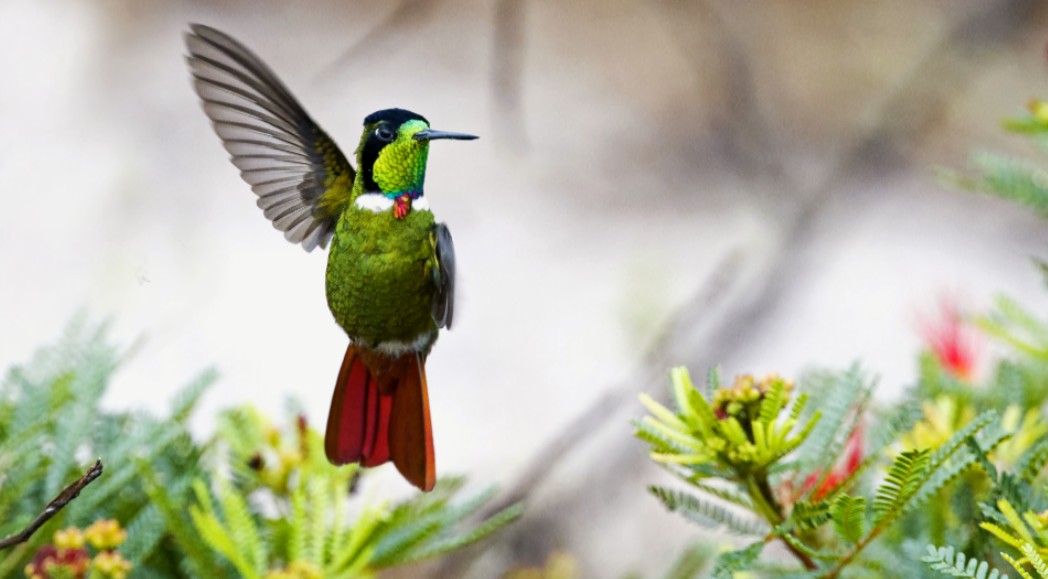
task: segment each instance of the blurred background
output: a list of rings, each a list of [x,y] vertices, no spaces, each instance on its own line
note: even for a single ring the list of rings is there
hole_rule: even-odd
[[[206,437],[214,411],[247,400],[274,414],[295,396],[315,424],[322,424],[347,339],[327,311],[323,286],[325,255],[290,245],[266,222],[207,122],[188,81],[181,36],[191,21],[221,28],[259,53],[347,153],[354,148],[364,115],[392,105],[418,111],[437,128],[481,134],[474,143],[439,143],[431,149],[427,193],[435,213],[454,231],[460,274],[456,328],[443,335],[428,364],[439,473],[466,473],[474,485],[500,484],[504,501],[525,499],[528,511],[468,567],[470,576],[495,576],[511,566],[540,564],[553,550],[569,551],[586,577],[658,572],[701,532],[670,516],[643,488],[668,477],[648,463],[628,421],[643,414],[636,393],[665,394],[668,366],[686,364],[697,374],[718,363],[726,375],[775,371],[791,377],[814,365],[842,367],[857,359],[880,376],[880,397],[896,397],[914,374],[920,316],[934,313],[943,295],[975,310],[1003,291],[1036,308],[1048,305],[1030,256],[1043,251],[1048,233],[1029,212],[1001,201],[953,191],[937,178],[937,167],[962,168],[980,147],[1027,154],[999,130],[1000,119],[1019,114],[1029,98],[1048,95],[1048,5],[1034,0],[771,0],[752,2],[663,0],[311,2],[247,1],[180,2],[0,0],[0,320],[0,361],[5,366],[25,359],[79,311],[108,316],[131,353],[107,400],[113,408],[160,409],[174,389],[211,364],[223,375],[195,426]],[[411,489],[387,468],[366,483],[372,495],[405,495]],[[459,576],[467,565],[461,556],[427,568],[435,575]]]

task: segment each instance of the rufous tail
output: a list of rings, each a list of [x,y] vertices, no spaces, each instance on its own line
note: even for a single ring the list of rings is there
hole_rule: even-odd
[[[335,465],[358,463],[368,468],[392,461],[400,473],[412,484],[424,491],[431,491],[435,483],[435,461],[424,364],[418,353],[410,352],[395,358],[350,344],[347,350],[339,373],[330,408],[325,439],[325,449],[328,460]]]

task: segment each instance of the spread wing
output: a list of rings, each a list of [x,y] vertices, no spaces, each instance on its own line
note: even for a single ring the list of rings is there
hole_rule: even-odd
[[[437,292],[435,296],[433,308],[433,317],[439,327],[451,329],[454,307],[455,279],[455,259],[453,241],[449,230],[445,224],[439,223],[434,226],[432,238],[437,265],[435,269],[435,277]]]
[[[213,28],[194,24],[185,38],[189,54],[186,58],[192,73],[194,88],[203,102],[203,107],[242,177],[259,197],[257,204],[277,229],[283,231],[287,240],[310,251],[318,246],[324,247],[331,238],[344,201],[338,197],[348,196],[356,172],[338,147],[312,119],[279,79],[262,61],[236,40]]]

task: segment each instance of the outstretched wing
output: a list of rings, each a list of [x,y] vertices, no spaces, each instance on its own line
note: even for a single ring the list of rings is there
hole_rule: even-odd
[[[434,226],[433,234],[434,254],[436,258],[435,278],[437,291],[434,301],[433,310],[433,317],[439,327],[451,329],[454,309],[455,277],[455,262],[454,247],[450,231],[444,223],[439,223]]]
[[[185,38],[189,54],[186,58],[192,73],[194,88],[203,102],[203,107],[242,177],[259,197],[257,204],[276,228],[284,232],[286,239],[310,251],[318,245],[324,247],[332,236],[341,207],[340,194],[348,196],[356,172],[338,147],[312,119],[272,71],[244,46],[226,34],[206,26],[194,24]]]

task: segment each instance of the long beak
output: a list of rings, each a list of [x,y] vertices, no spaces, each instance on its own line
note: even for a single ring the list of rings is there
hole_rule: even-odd
[[[425,129],[415,133],[412,137],[416,140],[432,140],[443,139],[466,140],[473,140],[478,138],[477,136],[468,134],[442,131],[430,129]]]

